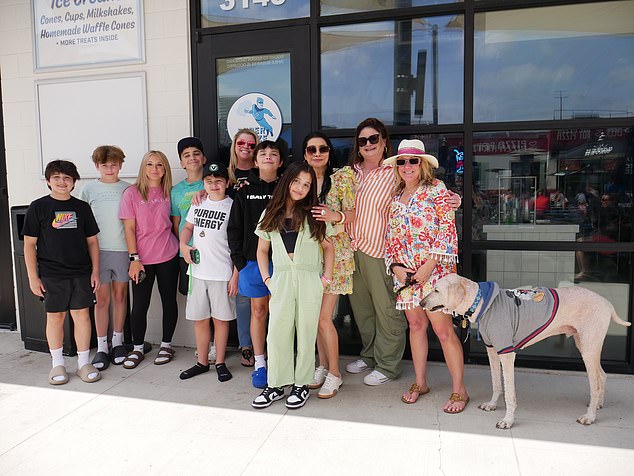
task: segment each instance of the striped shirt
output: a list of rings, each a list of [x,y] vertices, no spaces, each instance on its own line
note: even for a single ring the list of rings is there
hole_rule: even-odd
[[[383,165],[364,174],[358,163],[353,166],[357,184],[355,196],[355,221],[347,226],[347,231],[350,236],[353,250],[358,250],[372,257],[383,259],[385,254],[385,237],[389,207],[391,203],[395,180],[392,166]]]

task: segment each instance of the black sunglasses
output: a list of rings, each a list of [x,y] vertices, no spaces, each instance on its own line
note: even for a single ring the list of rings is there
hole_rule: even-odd
[[[420,158],[416,157],[411,157],[413,158],[403,159],[396,159],[396,165],[399,166],[404,166],[407,162],[411,165],[418,165],[420,161]]]
[[[368,137],[358,137],[357,139],[357,143],[359,147],[364,147],[368,142],[373,145],[377,144],[379,142],[380,138],[380,134],[374,134]]]
[[[318,150],[320,154],[324,154],[328,153],[330,149],[330,147],[326,145],[321,145],[318,147],[317,147],[313,145],[306,147],[306,152],[309,154],[313,155],[317,153]]]

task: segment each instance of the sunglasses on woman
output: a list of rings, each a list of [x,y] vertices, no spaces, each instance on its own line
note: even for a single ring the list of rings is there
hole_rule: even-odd
[[[420,162],[420,158],[416,157],[411,157],[413,158],[403,159],[397,159],[396,161],[396,165],[399,166],[403,166],[406,164],[414,165],[418,165]]]
[[[246,145],[249,148],[253,150],[255,147],[256,146],[255,142],[249,142],[242,140],[238,140],[237,142],[236,140],[236,145],[241,147]]]
[[[329,146],[325,145],[321,145],[318,147],[312,145],[307,147],[306,148],[306,152],[309,154],[313,155],[317,153],[318,150],[320,154],[325,154],[329,152],[330,148]]]
[[[359,147],[365,147],[368,142],[373,145],[377,144],[379,142],[380,138],[380,134],[374,134],[368,137],[358,137],[357,139],[357,143]]]

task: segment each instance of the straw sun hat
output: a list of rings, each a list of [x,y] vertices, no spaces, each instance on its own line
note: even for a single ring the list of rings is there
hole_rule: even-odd
[[[425,160],[434,168],[438,168],[439,166],[438,160],[433,156],[425,153],[425,148],[424,144],[421,140],[415,139],[411,140],[405,139],[400,142],[397,154],[384,160],[384,164],[395,166],[397,159],[403,156],[412,156],[419,157]]]

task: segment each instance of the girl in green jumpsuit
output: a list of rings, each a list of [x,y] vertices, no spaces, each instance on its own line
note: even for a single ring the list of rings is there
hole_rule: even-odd
[[[313,169],[305,163],[296,162],[291,164],[281,179],[259,223],[256,233],[259,237],[257,260],[263,281],[271,291],[269,328],[267,338],[268,360],[268,379],[267,386],[251,405],[256,408],[265,408],[275,401],[284,398],[283,386],[294,385],[286,402],[287,408],[298,408],[304,405],[309,396],[308,384],[312,381],[315,362],[315,343],[323,290],[331,281],[334,261],[334,252],[331,242],[326,239],[327,225],[314,219],[309,211],[317,204],[316,179]],[[272,249],[273,276],[269,276],[269,253]],[[297,341],[296,357],[294,357],[294,335]]]

